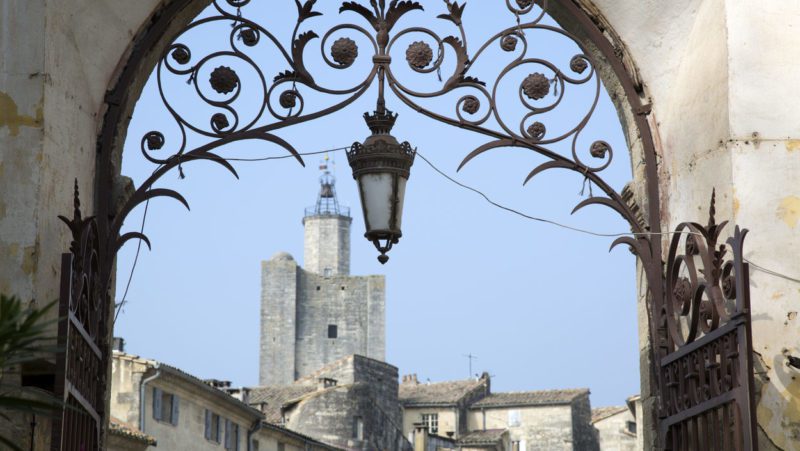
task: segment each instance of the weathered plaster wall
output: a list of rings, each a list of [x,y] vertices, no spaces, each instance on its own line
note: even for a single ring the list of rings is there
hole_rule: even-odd
[[[731,220],[751,230],[746,245],[746,258],[759,265],[796,278],[800,272],[800,230],[798,226],[800,159],[797,149],[800,115],[790,99],[798,98],[800,67],[789,54],[800,42],[796,28],[800,17],[800,2],[771,0],[754,4],[722,0],[685,0],[676,2],[595,0],[594,4],[624,43],[644,82],[644,93],[654,103],[650,121],[655,126],[661,159],[662,228],[668,230],[685,220],[705,222],[712,187],[717,189],[717,220]],[[786,354],[800,355],[796,314],[800,293],[798,284],[751,268],[754,348],[763,358],[766,372],[758,408],[759,423],[764,432],[762,449],[800,449],[800,386],[795,382],[798,372],[786,366]]]

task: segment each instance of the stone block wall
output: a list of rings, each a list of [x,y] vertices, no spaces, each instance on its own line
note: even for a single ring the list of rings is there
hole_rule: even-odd
[[[342,215],[315,215],[303,218],[304,230],[304,267],[308,271],[323,275],[350,275],[350,226],[353,218]]]
[[[297,293],[298,267],[293,258],[287,254],[279,254],[269,261],[262,263],[261,333],[260,352],[260,385],[282,385],[289,384],[295,380],[297,375],[295,369]]]
[[[336,386],[320,389],[305,398],[289,414],[288,428],[342,448],[352,450],[376,450],[406,451],[412,447],[402,435],[402,415],[398,401],[398,369],[386,363],[356,355],[333,363],[302,379],[298,383],[314,384],[320,378],[336,380]],[[363,439],[356,438],[356,421],[361,421],[363,425]]]
[[[577,397],[572,403],[572,427],[574,450],[585,450],[590,451],[599,450],[596,434],[594,428],[591,423],[591,409],[589,393]]]
[[[354,277],[341,276],[325,277],[301,269],[298,280],[296,370],[300,376],[311,373],[326,364],[352,354],[357,354],[380,360],[384,360],[384,302],[385,296],[383,276]],[[333,325],[336,329],[336,338],[329,338],[329,329]]]

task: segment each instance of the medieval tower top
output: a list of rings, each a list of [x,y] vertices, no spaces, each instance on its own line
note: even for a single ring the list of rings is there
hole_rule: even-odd
[[[325,161],[319,166],[323,173],[320,179],[320,189],[315,206],[306,209],[303,221],[305,231],[304,250],[304,261],[306,270],[325,276],[349,275],[350,269],[350,226],[352,221],[349,208],[340,206],[337,198],[335,186],[336,179],[329,169],[329,160],[326,155]]]

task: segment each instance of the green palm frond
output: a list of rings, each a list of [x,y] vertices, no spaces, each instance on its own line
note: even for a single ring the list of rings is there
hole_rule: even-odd
[[[27,305],[17,298],[0,295],[0,378],[17,373],[21,365],[35,361],[59,351],[56,345],[56,340],[51,333],[53,326],[58,320],[45,320],[49,312],[57,303],[51,303],[41,308]],[[42,415],[55,415],[63,409],[64,404],[51,393],[32,387],[24,387],[8,384],[0,384],[0,416],[7,421],[11,412]],[[19,446],[14,443],[11,438],[0,436],[0,444],[5,445],[14,450],[20,450]]]

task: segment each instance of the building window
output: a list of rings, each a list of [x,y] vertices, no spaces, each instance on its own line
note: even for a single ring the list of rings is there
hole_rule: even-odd
[[[316,291],[320,291],[321,289],[321,287],[320,286],[316,286]]]
[[[430,434],[438,434],[438,414],[422,414],[422,422],[426,427]]]
[[[626,424],[626,428],[628,432],[632,434],[636,434],[637,432],[636,422],[632,421],[627,421]]]
[[[517,427],[521,425],[521,418],[520,411],[518,410],[509,410],[508,413],[508,423],[509,427]]]
[[[331,277],[332,273],[332,269],[330,268],[324,268],[323,273],[325,278],[326,277]]]
[[[225,442],[224,444],[225,450],[232,451],[238,451],[239,445],[239,425],[229,420],[225,420]]]
[[[328,338],[331,339],[336,339],[338,336],[338,329],[337,325],[329,325],[328,328]]]
[[[211,410],[205,410],[205,438],[216,443],[221,443],[221,421],[219,415],[210,411]]]
[[[364,429],[363,418],[359,416],[354,417],[353,428],[353,438],[360,440],[364,440]]]
[[[153,418],[158,421],[168,423],[177,426],[179,413],[179,400],[177,396],[173,394],[165,392],[157,387],[153,387]]]

